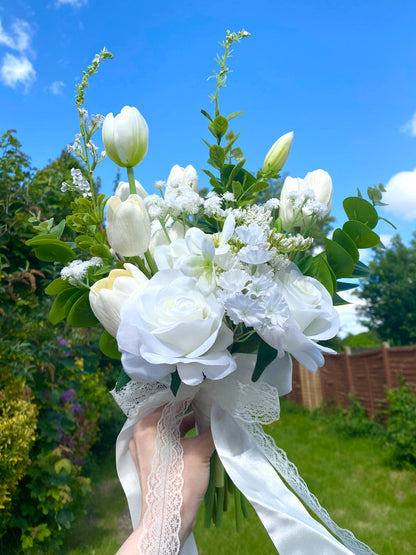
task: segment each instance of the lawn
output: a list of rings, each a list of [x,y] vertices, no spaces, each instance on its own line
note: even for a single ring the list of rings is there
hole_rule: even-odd
[[[384,448],[376,439],[339,437],[325,421],[313,418],[307,411],[298,411],[290,404],[284,403],[281,420],[266,429],[287,453],[312,491],[338,524],[349,529],[361,540],[370,545],[375,552],[381,555],[395,555],[412,552],[416,543],[416,469],[398,470],[387,466]],[[114,457],[108,456],[96,478],[87,518],[68,535],[62,555],[113,555],[129,531],[129,522],[122,492],[115,476]],[[199,515],[195,531],[200,555],[228,555],[233,552],[242,555],[269,555],[277,553],[255,514],[251,511],[250,518],[245,521],[240,532],[236,532],[232,513],[225,515],[221,529],[204,529],[202,523],[203,514]]]

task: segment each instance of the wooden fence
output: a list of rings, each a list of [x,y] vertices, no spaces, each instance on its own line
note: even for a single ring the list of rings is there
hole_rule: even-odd
[[[287,398],[311,408],[315,408],[323,402],[333,401],[344,406],[348,403],[348,394],[353,393],[357,395],[368,414],[372,415],[377,411],[379,404],[386,396],[386,387],[390,388],[399,386],[397,375],[401,374],[409,386],[416,387],[416,346],[390,348],[386,342],[380,348],[354,354],[347,348],[344,353],[336,355],[325,355],[325,365],[318,370],[317,374],[312,374],[295,361],[293,365],[293,389]]]

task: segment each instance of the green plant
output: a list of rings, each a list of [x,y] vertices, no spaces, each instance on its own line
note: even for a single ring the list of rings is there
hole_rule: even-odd
[[[395,389],[388,389],[386,398],[387,406],[381,413],[385,419],[386,433],[386,445],[390,451],[390,455],[392,462],[398,466],[412,465],[416,465],[416,393],[405,382],[404,378],[400,377],[400,386]]]

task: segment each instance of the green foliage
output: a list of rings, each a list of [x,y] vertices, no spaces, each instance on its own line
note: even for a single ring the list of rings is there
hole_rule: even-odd
[[[359,312],[363,319],[363,323],[378,336],[394,345],[409,345],[416,342],[416,238],[413,239],[410,246],[406,247],[399,236],[393,238],[391,246],[385,249],[378,247],[375,251],[375,256],[369,265],[371,272],[370,276],[363,282],[362,288],[358,292],[358,296],[367,302],[359,307]]]
[[[371,331],[367,331],[355,335],[353,334],[348,334],[342,341],[342,347],[349,347],[352,349],[358,349],[373,348],[380,347],[381,342],[375,333]]]
[[[377,437],[384,433],[380,424],[375,420],[369,418],[357,395],[349,394],[349,403],[348,407],[344,408],[328,405],[323,409],[318,409],[315,413],[315,417],[329,420],[334,430],[343,437],[349,438],[358,437]]]
[[[386,433],[386,445],[390,452],[393,463],[400,467],[408,465],[412,465],[416,466],[416,396],[415,391],[406,384],[402,377],[400,388],[394,389],[389,389],[386,396],[387,406],[382,412],[385,419]]]
[[[1,508],[0,552],[4,553],[37,552],[52,553],[62,541],[62,530],[67,529],[83,511],[85,497],[89,489],[88,471],[93,455],[92,448],[97,442],[100,427],[111,435],[110,445],[114,440],[114,426],[107,421],[121,422],[115,415],[114,403],[109,403],[108,384],[114,381],[120,369],[102,359],[100,352],[90,345],[91,341],[98,343],[98,336],[61,325],[53,326],[47,319],[52,300],[43,294],[44,285],[54,279],[48,289],[55,294],[70,288],[77,292],[77,302],[68,307],[79,320],[70,320],[77,325],[87,320],[85,299],[86,289],[75,288],[57,277],[61,265],[47,263],[35,257],[26,241],[33,236],[32,225],[37,227],[37,247],[45,241],[63,251],[63,257],[72,250],[74,234],[65,224],[70,204],[77,196],[72,191],[60,192],[61,183],[79,163],[65,153],[43,170],[35,173],[12,132],[1,136],[0,177],[0,338],[2,349],[0,368],[0,483],[6,485],[0,489]],[[43,214],[51,210],[57,223],[44,219]]]
[[[7,526],[10,515],[8,510],[12,496],[19,482],[23,477],[30,463],[30,448],[35,438],[35,432],[37,420],[37,410],[35,405],[32,401],[32,394],[30,389],[12,376],[11,372],[5,370],[0,373],[0,508],[1,514],[0,535]]]

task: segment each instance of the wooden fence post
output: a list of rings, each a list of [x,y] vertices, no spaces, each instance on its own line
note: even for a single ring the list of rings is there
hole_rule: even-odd
[[[353,379],[351,366],[351,362],[349,358],[351,354],[351,348],[347,345],[344,349],[345,363],[347,371],[348,384],[349,388],[349,393],[353,392]]]
[[[386,378],[386,382],[388,387],[391,389],[393,385],[389,359],[388,350],[390,346],[388,342],[382,342],[382,351],[383,361]]]

